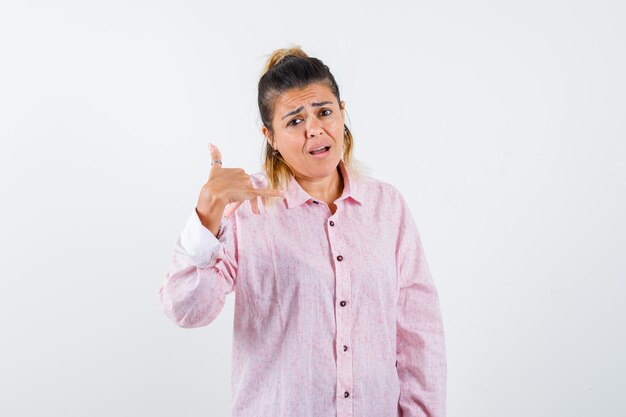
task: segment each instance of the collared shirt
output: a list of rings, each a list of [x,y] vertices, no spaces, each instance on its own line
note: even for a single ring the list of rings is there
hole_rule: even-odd
[[[222,221],[223,232],[216,237],[201,224],[194,208],[183,231],[176,242],[173,257],[159,292],[164,313],[181,327],[198,327],[210,324],[223,309],[225,297],[233,291],[235,295],[232,364],[232,417],[425,417],[445,417],[446,365],[443,326],[437,291],[430,273],[417,227],[403,196],[391,184],[366,176],[352,176],[342,160],[339,165],[344,183],[343,193],[335,202],[337,211],[332,215],[327,203],[312,198],[293,177],[284,197],[278,199],[276,206],[267,208],[259,203],[260,215],[253,214],[249,200]],[[255,189],[265,187],[268,179],[260,172],[250,176]]]

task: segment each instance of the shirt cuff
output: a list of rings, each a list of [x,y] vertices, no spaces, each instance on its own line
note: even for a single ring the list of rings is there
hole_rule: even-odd
[[[182,248],[186,254],[196,266],[204,266],[208,265],[213,254],[219,245],[219,239],[208,229],[201,223],[195,208],[189,217],[180,237],[180,243]],[[223,219],[218,234],[218,236],[224,228]]]

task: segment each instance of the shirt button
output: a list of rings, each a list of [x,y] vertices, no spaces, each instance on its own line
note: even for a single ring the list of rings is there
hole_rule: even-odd
[[[340,304],[340,306],[344,307],[346,305],[346,301],[341,301]]]
[[[341,262],[343,260],[343,256],[342,255],[338,255],[336,259]]]
[[[345,392],[344,393],[344,397],[346,398],[350,396],[348,395],[350,395],[348,391],[347,391]]]
[[[319,204],[319,202],[314,200],[312,202],[316,204]]]
[[[345,344],[343,347],[344,352],[348,350],[348,348]]]
[[[330,226],[334,226],[335,225],[334,221],[330,220],[332,221],[329,222]]]

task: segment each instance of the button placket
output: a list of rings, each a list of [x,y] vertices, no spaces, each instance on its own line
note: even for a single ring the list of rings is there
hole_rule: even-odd
[[[352,349],[348,349],[351,340],[352,318],[352,310],[350,302],[351,296],[351,278],[349,264],[346,260],[346,254],[343,250],[344,246],[337,224],[336,218],[327,220],[328,235],[331,251],[334,257],[336,282],[335,295],[338,301],[336,309],[336,334],[339,342],[336,346],[337,352],[337,395],[342,400],[337,402],[337,416],[353,417],[353,408],[352,404],[353,394],[352,390],[353,386]]]

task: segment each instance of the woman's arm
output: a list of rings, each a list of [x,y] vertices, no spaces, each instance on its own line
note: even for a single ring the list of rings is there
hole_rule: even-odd
[[[169,267],[159,291],[159,296],[164,313],[179,326],[188,328],[204,326],[212,322],[223,309],[226,295],[234,290],[237,270],[237,240],[235,214],[219,221],[222,227],[218,239],[208,228],[203,225],[195,208],[176,243]]]
[[[278,190],[256,189],[243,169],[237,168],[221,168],[222,157],[218,148],[210,143],[212,163],[208,181],[203,185],[199,195],[197,206],[188,221],[176,244],[174,254],[159,293],[164,312],[181,327],[197,327],[206,325],[213,321],[223,308],[226,295],[234,290],[237,270],[237,232],[234,212],[245,200],[250,200],[253,212],[259,213],[257,196],[276,197],[281,196],[282,192]]]
[[[398,248],[398,268],[399,290],[397,317],[397,370],[400,382],[400,396],[399,403],[403,417],[445,417],[446,407],[446,358],[443,325],[437,291],[430,273],[419,234],[408,208],[404,202],[403,225],[401,229]]]

